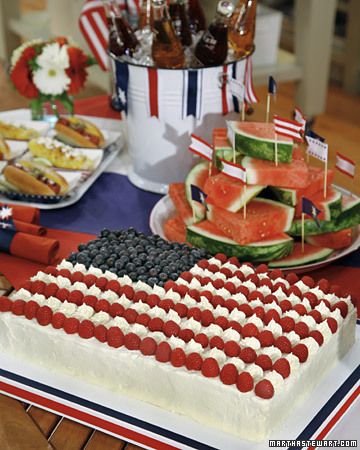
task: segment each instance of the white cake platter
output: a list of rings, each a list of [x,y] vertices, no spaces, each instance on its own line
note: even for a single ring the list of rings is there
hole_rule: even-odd
[[[169,195],[166,195],[159,200],[154,206],[150,214],[149,225],[152,232],[159,235],[163,238],[166,239],[164,232],[164,225],[167,220],[173,217],[177,214],[175,207]],[[290,271],[300,273],[310,272],[321,268],[330,264],[359,249],[360,247],[360,226],[357,226],[355,232],[352,244],[348,247],[334,252],[325,260],[304,265],[291,267],[285,268],[287,267],[282,268],[283,272]],[[337,189],[342,190],[338,186]]]
[[[163,449],[240,450],[264,450],[270,447],[268,441],[260,443],[251,442],[200,424],[183,416],[172,413],[147,403],[108,391],[99,385],[91,384],[69,377],[9,356],[0,352],[0,392],[23,401],[103,431],[114,436],[140,445],[145,448],[158,450]],[[289,415],[280,428],[275,431],[268,439],[295,439],[307,440],[321,437],[328,439],[359,439],[358,416],[360,408],[360,398],[355,396],[360,387],[360,366],[358,366],[358,357],[360,350],[360,321],[358,320],[355,343],[343,359],[320,382],[311,395],[311,401],[308,399],[294,409],[289,404]]]

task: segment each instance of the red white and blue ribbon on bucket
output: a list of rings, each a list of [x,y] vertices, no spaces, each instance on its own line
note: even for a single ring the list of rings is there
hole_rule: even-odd
[[[115,69],[116,89],[116,93],[115,91],[118,106],[120,111],[125,111],[127,114],[128,106],[128,102],[127,98],[128,94],[129,74],[129,67],[127,63],[121,62],[115,59]]]
[[[183,70],[183,91],[182,95],[183,99],[182,106],[182,115],[183,119],[189,116],[193,116],[198,119],[202,118],[201,117],[202,103],[203,79],[203,71],[199,70]]]
[[[159,116],[159,109],[158,86],[158,74],[157,69],[153,68],[147,68],[148,74],[148,106],[150,118],[154,116],[158,118]]]
[[[258,102],[259,100],[256,94],[253,83],[252,70],[252,59],[250,55],[246,60],[245,69],[245,100],[247,104],[253,104]]]
[[[12,208],[5,205],[0,208],[0,251],[3,252],[9,253],[10,249],[11,243],[16,233],[16,228],[13,220],[12,213]]]

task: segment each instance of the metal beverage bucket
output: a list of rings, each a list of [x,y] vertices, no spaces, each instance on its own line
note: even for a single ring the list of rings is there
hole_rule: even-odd
[[[195,101],[189,98],[188,91],[189,69],[157,69],[157,93],[158,117],[150,115],[150,109],[149,68],[128,63],[127,119],[128,137],[128,147],[132,161],[132,168],[128,176],[131,182],[138,187],[150,191],[160,193],[167,193],[169,182],[182,182],[190,169],[194,164],[194,155],[188,151],[191,133],[195,134],[211,143],[213,127],[225,127],[225,121],[239,117],[238,113],[230,112],[224,116],[224,100],[229,111],[233,111],[234,99],[230,91],[229,82],[230,78],[235,75],[237,80],[244,81],[245,67],[245,59],[228,65],[197,69],[197,99],[196,118],[192,115],[186,116],[187,101]],[[115,58],[115,71],[118,63]]]

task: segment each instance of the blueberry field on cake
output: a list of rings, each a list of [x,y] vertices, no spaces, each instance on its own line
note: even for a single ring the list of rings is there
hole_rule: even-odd
[[[155,405],[176,414],[182,414],[199,423],[251,440],[265,440],[290,412],[289,401],[293,408],[315,389],[325,375],[344,355],[354,342],[356,311],[349,296],[338,287],[323,279],[316,283],[310,276],[298,277],[294,272],[285,276],[280,269],[271,270],[263,263],[256,267],[220,253],[205,259],[203,251],[178,244],[172,245],[156,236],[147,238],[133,229],[113,232],[105,229],[99,238],[79,248],[79,252],[57,266],[41,271],[8,297],[0,297],[0,351],[45,367],[49,370],[69,375],[90,384],[97,384],[115,394],[123,394]]]

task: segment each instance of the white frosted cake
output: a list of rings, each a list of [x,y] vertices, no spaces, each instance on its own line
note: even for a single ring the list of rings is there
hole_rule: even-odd
[[[209,260],[201,260],[188,272],[183,273],[176,281],[167,281],[164,287],[151,287],[143,282],[132,282],[128,276],[118,277],[113,273],[64,261],[57,267],[40,272],[10,297],[0,297],[0,351],[25,359],[59,373],[65,373],[89,383],[98,384],[115,393],[125,394],[249,440],[264,440],[279,424],[290,411],[289,404],[293,406],[304,399],[354,343],[356,311],[349,297],[343,298],[338,290],[324,280],[316,284],[308,275],[300,279],[292,273],[285,278],[279,270],[268,272],[266,266],[253,267],[219,255]]]

